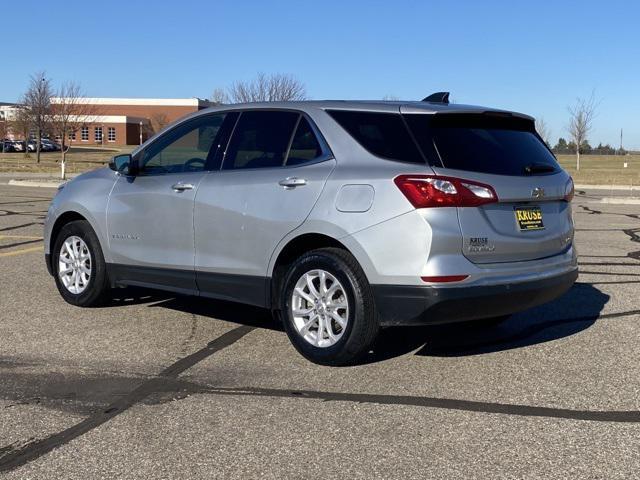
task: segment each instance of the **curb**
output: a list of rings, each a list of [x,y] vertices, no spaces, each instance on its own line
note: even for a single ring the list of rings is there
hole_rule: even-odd
[[[577,184],[573,186],[577,191],[578,189],[585,190],[591,189],[602,190],[610,190],[633,191],[640,191],[640,186],[626,185],[597,185]]]
[[[17,186],[31,187],[54,188],[58,188],[63,181],[48,181],[26,180],[18,180],[12,179],[8,181],[8,185]]]
[[[605,197],[600,200],[600,203],[609,204],[632,205],[640,205],[640,198],[636,197],[629,198],[621,197]]]

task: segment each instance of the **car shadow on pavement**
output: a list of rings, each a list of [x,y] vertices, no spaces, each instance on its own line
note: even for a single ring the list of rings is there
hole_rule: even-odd
[[[146,304],[152,308],[164,308],[176,311],[249,326],[273,330],[284,331],[281,325],[273,319],[269,311],[265,309],[237,303],[194,296],[183,295],[140,287],[129,286],[121,288],[114,289],[111,301],[104,307],[126,306]]]
[[[213,320],[221,320],[243,325],[247,326],[280,331],[284,332],[282,325],[274,320],[269,310],[248,305],[226,301],[193,296],[172,295],[168,295],[167,298],[157,301],[148,306],[158,308],[164,308],[210,318]]]
[[[384,329],[372,350],[359,364],[376,363],[415,351],[415,355],[447,357],[474,355],[518,348],[568,337],[586,329],[595,323],[610,297],[589,283],[576,283],[567,293],[555,301],[517,314],[497,326],[488,326],[478,322],[472,322],[416,327],[401,327]],[[135,287],[116,290],[111,305],[123,305],[147,304],[152,308],[163,308],[253,327],[284,332],[282,324],[273,319],[269,311],[261,308],[230,302],[191,296],[183,296]]]
[[[551,341],[573,335],[592,326],[598,318],[610,297],[590,284],[577,282],[566,294],[552,302],[514,315],[503,323],[492,326],[484,325],[480,322],[470,322],[407,328],[396,328],[385,331],[368,361],[373,362],[395,357],[416,350],[415,355],[444,357],[465,356],[508,350]]]

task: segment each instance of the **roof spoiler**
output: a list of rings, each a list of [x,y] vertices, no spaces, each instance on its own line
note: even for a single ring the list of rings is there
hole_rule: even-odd
[[[449,104],[449,92],[436,92],[422,99],[423,102]]]

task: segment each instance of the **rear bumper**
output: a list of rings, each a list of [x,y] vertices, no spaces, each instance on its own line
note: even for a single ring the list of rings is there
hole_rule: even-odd
[[[375,301],[382,326],[409,325],[422,325],[448,323],[500,316],[515,313],[548,302],[564,294],[574,283],[578,275],[578,269],[574,268],[563,274],[547,278],[515,283],[503,283],[498,285],[459,287],[409,286],[401,285],[372,285]]]

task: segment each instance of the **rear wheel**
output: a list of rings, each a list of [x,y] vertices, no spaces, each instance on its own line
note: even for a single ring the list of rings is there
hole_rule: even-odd
[[[56,285],[61,295],[68,303],[78,306],[89,307],[101,305],[108,298],[109,288],[104,259],[99,242],[95,233],[88,222],[81,220],[68,223],[62,227],[54,243],[52,263]]]
[[[323,248],[306,253],[292,264],[287,273],[281,295],[280,304],[286,331],[295,348],[306,358],[318,364],[331,365],[346,365],[354,363],[363,355],[367,353],[377,335],[379,328],[370,287],[364,273],[353,256],[346,251],[336,248]]]

